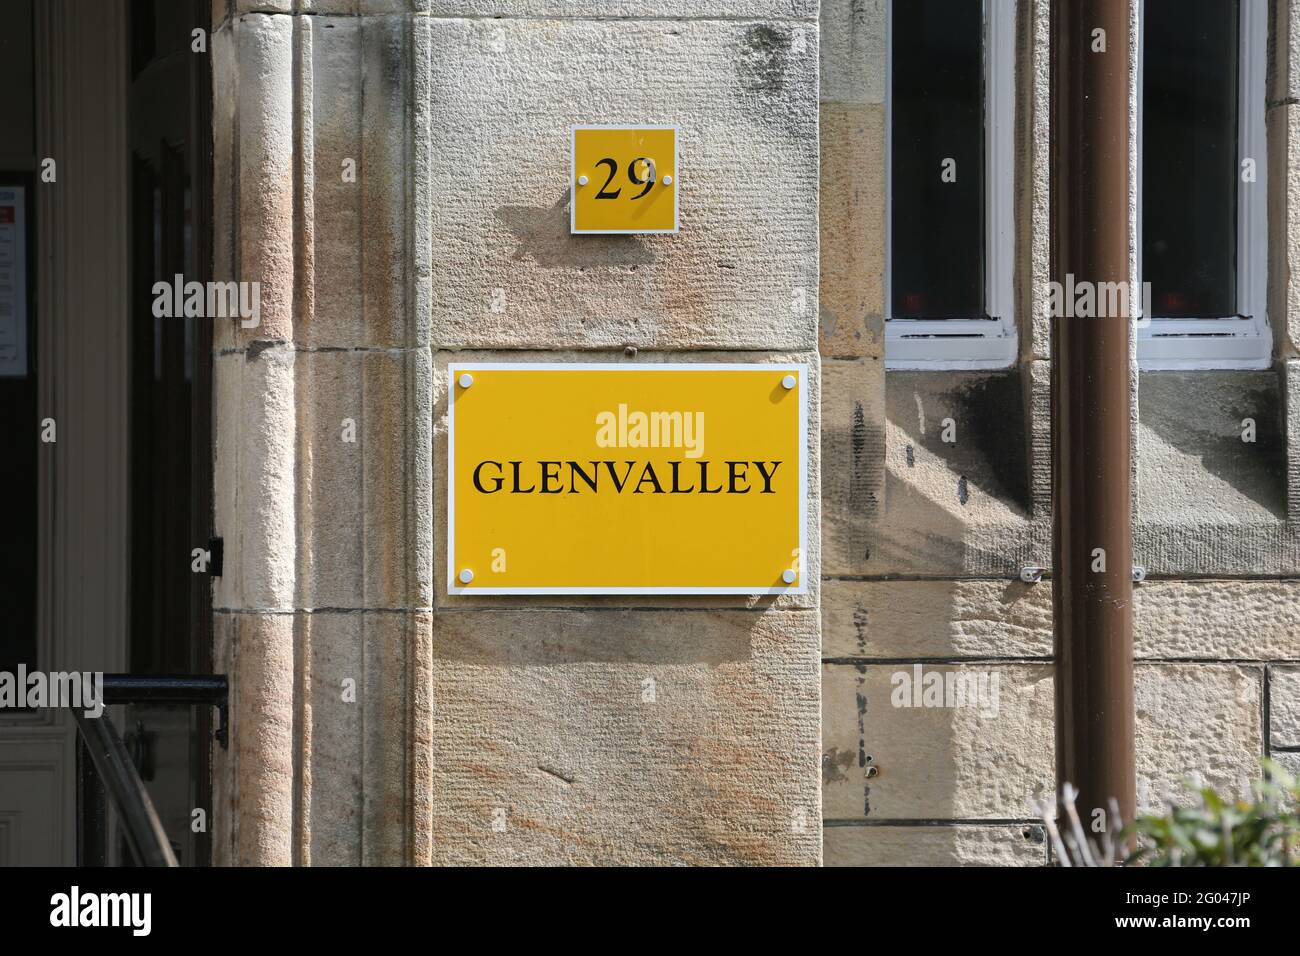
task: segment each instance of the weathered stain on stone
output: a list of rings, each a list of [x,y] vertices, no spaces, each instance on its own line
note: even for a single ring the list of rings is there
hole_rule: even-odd
[[[784,86],[792,40],[791,32],[765,24],[753,26],[745,33],[737,62],[737,69],[743,89],[752,92],[766,94],[780,93]]]
[[[855,401],[853,407],[853,416],[849,439],[851,454],[848,501],[851,512],[873,518],[878,510],[878,498],[876,491],[879,467],[877,459],[879,450],[883,448],[883,430],[868,422],[861,402]]]
[[[866,607],[862,605],[858,605],[854,610],[852,620],[854,630],[858,649],[860,653],[865,655],[866,651],[866,629],[868,621],[869,613]]]
[[[858,764],[859,768],[865,768],[871,759],[866,750],[866,714],[868,701],[865,692],[866,679],[864,669],[859,667],[859,673],[857,677],[857,689],[855,695],[859,736],[858,745]],[[871,808],[870,803],[870,787],[865,781],[866,776],[864,773],[863,794],[863,816],[869,816]]]
[[[855,462],[860,459],[866,447],[865,418],[861,402],[855,402],[854,406],[851,442]]]
[[[854,753],[838,748],[832,748],[822,755],[822,777],[823,785],[840,782],[848,782],[847,771],[854,759]]]

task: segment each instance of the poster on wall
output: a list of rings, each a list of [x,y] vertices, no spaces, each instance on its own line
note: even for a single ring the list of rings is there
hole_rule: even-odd
[[[27,321],[25,187],[0,186],[0,377],[20,377],[27,375]]]
[[[799,364],[710,364],[482,363],[449,366],[448,455],[448,590],[454,594],[772,594],[805,592],[807,367]]]

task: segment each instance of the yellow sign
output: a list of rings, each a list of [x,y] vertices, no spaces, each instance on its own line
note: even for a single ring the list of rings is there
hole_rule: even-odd
[[[584,126],[573,129],[572,165],[571,232],[594,234],[676,233],[678,227],[677,192],[677,133],[674,127],[638,127],[624,128]]]
[[[448,429],[448,590],[454,594],[769,594],[807,591],[803,571],[806,519],[806,367],[802,365],[738,364],[488,364],[451,365]]]

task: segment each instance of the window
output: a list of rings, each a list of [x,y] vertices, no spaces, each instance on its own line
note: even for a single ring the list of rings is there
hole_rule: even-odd
[[[888,13],[887,173],[886,364],[888,368],[999,368],[1011,365],[1016,355],[1016,333],[1012,315],[1014,51],[1014,5],[1008,0],[893,0]]]
[[[1139,145],[1140,171],[1139,270],[1148,287],[1150,320],[1138,324],[1138,357],[1143,370],[1199,368],[1263,368],[1270,363],[1272,343],[1266,319],[1266,148],[1264,116],[1267,4],[1260,0],[1145,0],[1141,18]]]

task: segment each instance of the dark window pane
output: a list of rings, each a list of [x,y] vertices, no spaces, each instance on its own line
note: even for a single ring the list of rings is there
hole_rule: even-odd
[[[897,318],[983,318],[985,314],[984,248],[984,89],[982,0],[909,0],[892,4],[891,177],[892,226],[891,247],[891,316]],[[955,159],[956,182],[943,181],[943,163]]]
[[[36,659],[39,449],[43,448],[37,372],[36,272],[33,175],[0,174],[0,499],[5,507],[4,528],[0,543],[0,671],[13,672],[18,664],[50,666]],[[18,324],[25,325],[26,354],[20,354]],[[4,187],[22,187],[22,193]],[[18,293],[25,282],[26,295]]]
[[[1143,77],[1143,278],[1151,283],[1153,315],[1160,317],[1223,317],[1236,315],[1236,254],[1238,147],[1238,4],[1232,0],[1146,0]]]
[[[51,662],[37,660],[37,590],[40,453],[52,454],[41,441],[41,419],[51,412],[41,410],[37,365],[37,223],[34,216],[36,179],[30,172],[0,169],[0,502],[5,510],[0,530],[0,672],[14,672],[18,665],[52,667]],[[31,0],[0,3],[0,149],[19,170],[29,170],[37,163],[35,126],[34,7]]]

